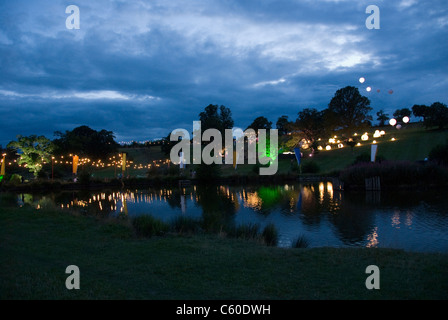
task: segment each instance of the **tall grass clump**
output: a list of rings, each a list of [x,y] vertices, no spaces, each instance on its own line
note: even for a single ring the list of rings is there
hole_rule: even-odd
[[[164,234],[169,231],[169,225],[158,219],[150,215],[143,215],[136,217],[132,220],[132,224],[138,236],[145,237],[160,236]]]
[[[273,223],[269,223],[271,224],[266,225],[262,233],[262,237],[264,241],[267,246],[276,246],[278,242],[278,232],[274,224]]]
[[[305,248],[309,247],[309,241],[304,235],[300,235],[298,238],[293,241],[292,246],[294,248]]]
[[[229,232],[229,236],[241,239],[249,240],[253,240],[258,239],[260,235],[259,232],[260,227],[259,224],[253,223],[249,223],[247,224],[243,224],[236,227],[234,229]]]
[[[176,217],[171,221],[171,230],[176,233],[183,234],[196,234],[201,232],[202,230],[202,220],[196,218],[180,215]]]

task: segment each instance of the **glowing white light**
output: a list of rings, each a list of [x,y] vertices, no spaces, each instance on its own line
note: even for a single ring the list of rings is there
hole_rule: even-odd
[[[368,92],[369,92],[373,89],[371,87],[367,87],[366,90]]]
[[[341,143],[339,143],[338,146],[338,148],[342,148],[345,146]]]
[[[379,130],[376,130],[373,137],[376,138],[380,138],[381,136],[381,134]]]
[[[362,141],[367,141],[369,138],[368,134],[366,133],[362,135],[361,138]]]
[[[397,124],[397,120],[395,119],[390,119],[389,123],[391,126],[395,126]]]
[[[365,82],[365,78],[363,77],[362,76],[359,80],[360,83],[364,83]]]
[[[328,151],[332,149],[330,145],[327,145],[326,148],[327,152]]]
[[[383,130],[381,131],[380,132],[381,137],[382,136],[386,134],[384,130]]]
[[[403,117],[402,121],[403,119],[403,123],[408,123],[410,121],[409,117],[405,116],[406,117]]]

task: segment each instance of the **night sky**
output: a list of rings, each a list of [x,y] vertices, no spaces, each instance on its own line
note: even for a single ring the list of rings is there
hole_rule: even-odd
[[[0,0],[0,143],[4,146],[18,135],[42,134],[53,140],[53,132],[71,130],[80,125],[87,125],[96,130],[105,129],[113,131],[117,141],[140,141],[164,137],[176,128],[192,129],[192,123],[208,104],[225,105],[231,109],[236,126],[245,129],[257,116],[265,116],[275,124],[280,115],[288,115],[292,121],[301,109],[311,107],[321,110],[327,107],[336,90],[349,85],[355,86],[371,100],[372,116],[381,108],[391,115],[398,108],[410,108],[415,104],[448,103],[448,4],[446,0],[417,1],[413,0],[380,1],[344,0],[239,0],[75,1],[15,1]],[[77,5],[80,11],[80,29],[66,29],[66,6]],[[367,29],[365,23],[368,16],[365,8],[374,4],[380,8],[380,29]],[[366,81],[361,85],[359,77],[365,77]]]

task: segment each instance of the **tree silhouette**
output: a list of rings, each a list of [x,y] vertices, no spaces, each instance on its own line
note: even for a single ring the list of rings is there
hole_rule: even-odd
[[[350,86],[337,90],[329,105],[328,109],[334,116],[337,122],[336,130],[348,136],[352,134],[360,129],[369,125],[373,118],[368,114],[372,109],[370,106],[370,101],[367,97],[360,95],[358,88]]]
[[[379,121],[379,126],[385,126],[386,122],[389,118],[389,115],[384,113],[384,112],[385,111],[381,110],[376,113],[377,117],[377,121]]]

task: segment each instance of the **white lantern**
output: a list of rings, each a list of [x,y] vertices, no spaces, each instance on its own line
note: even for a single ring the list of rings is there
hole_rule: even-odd
[[[405,116],[406,117],[403,117],[402,121],[403,119],[403,123],[408,123],[410,121],[409,117]]]
[[[361,138],[362,141],[367,141],[369,138],[368,134],[366,133],[362,135]]]
[[[397,124],[397,120],[395,119],[390,119],[389,123],[391,126],[395,126]]]

